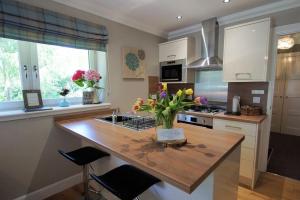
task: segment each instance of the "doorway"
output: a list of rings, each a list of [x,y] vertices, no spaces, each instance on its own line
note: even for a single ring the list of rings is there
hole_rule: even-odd
[[[300,104],[300,33],[281,36],[278,41],[277,63],[275,81],[275,86],[273,100],[272,118],[270,139],[269,146],[269,160],[267,170],[270,172],[274,173],[295,179],[300,180]]]

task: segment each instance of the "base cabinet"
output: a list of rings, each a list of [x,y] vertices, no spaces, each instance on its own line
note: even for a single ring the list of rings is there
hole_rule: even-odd
[[[240,171],[240,175],[239,182],[252,188],[253,190],[259,174],[258,167],[258,157],[259,135],[259,124],[240,122],[228,120],[218,119],[213,119],[213,129],[218,130],[224,131],[224,135],[227,132],[232,132],[242,134],[246,137],[242,143],[241,150]]]

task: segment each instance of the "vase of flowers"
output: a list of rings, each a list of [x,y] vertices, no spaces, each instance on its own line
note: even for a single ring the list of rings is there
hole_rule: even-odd
[[[81,70],[77,70],[72,77],[72,81],[80,87],[84,87],[85,89],[83,92],[83,104],[96,104],[100,103],[100,94],[99,90],[104,88],[99,87],[98,82],[99,84],[100,79],[102,78],[98,72],[94,70],[89,70],[85,71]]]
[[[157,126],[159,126],[163,129],[173,129],[174,122],[176,117],[177,113],[184,110],[184,109],[196,104],[200,104],[201,98],[199,97],[195,98],[194,101],[188,99],[194,94],[192,89],[179,89],[175,95],[169,95],[166,83],[160,84],[158,93],[155,99],[150,98],[145,102],[142,98],[138,98],[131,109],[135,112],[140,111],[144,111],[152,113],[155,115],[156,122]],[[172,131],[167,131],[167,132],[172,134]],[[157,132],[165,132],[160,130]]]
[[[70,105],[71,104],[67,101],[66,96],[69,94],[70,90],[66,88],[64,88],[58,93],[64,98],[60,101],[59,106],[62,107],[69,107]]]

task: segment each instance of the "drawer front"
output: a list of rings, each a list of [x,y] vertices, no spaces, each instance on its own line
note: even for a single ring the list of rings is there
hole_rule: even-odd
[[[245,160],[241,159],[240,164],[240,175],[246,177],[250,179],[253,179],[253,169],[254,171],[253,165],[253,161]]]
[[[251,148],[243,147],[241,149],[241,160],[245,160],[249,161],[254,162],[255,158],[255,150]]]
[[[221,130],[223,131],[239,133],[253,137],[256,137],[257,133],[257,124],[248,123],[242,122],[233,121],[218,119],[213,119],[213,128],[217,130]]]

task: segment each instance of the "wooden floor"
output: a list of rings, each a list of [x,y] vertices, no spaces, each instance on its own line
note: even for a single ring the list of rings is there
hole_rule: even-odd
[[[300,182],[292,179],[286,178],[268,173],[266,173],[261,175],[261,176],[254,191],[247,189],[243,187],[239,187],[238,196],[238,200],[300,200]],[[46,199],[47,200],[79,200],[82,189],[79,185],[74,187]]]

